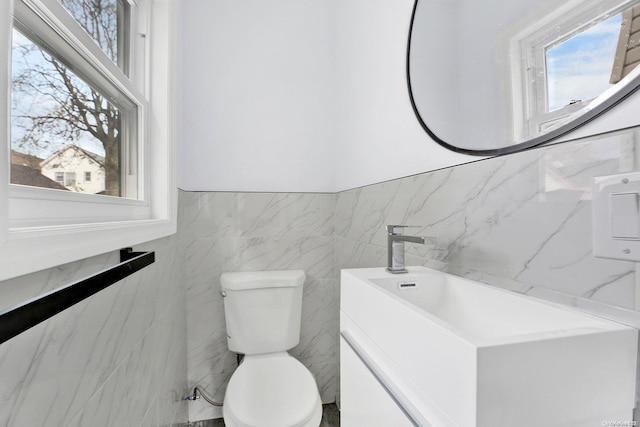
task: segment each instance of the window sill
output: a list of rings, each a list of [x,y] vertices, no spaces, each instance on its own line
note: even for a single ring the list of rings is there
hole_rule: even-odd
[[[176,218],[167,219],[153,219],[73,225],[64,225],[22,228],[11,228],[5,237],[5,241],[0,250],[0,281],[108,252],[135,245],[171,235],[176,232]]]

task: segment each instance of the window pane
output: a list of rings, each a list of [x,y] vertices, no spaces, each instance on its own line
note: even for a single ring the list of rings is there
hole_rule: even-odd
[[[129,7],[126,0],[59,0],[59,1],[111,59],[128,75],[128,69],[129,19]]]
[[[122,173],[121,167],[122,139],[129,135],[126,125],[129,114],[124,117],[120,109],[105,96],[81,79],[55,57],[14,28],[13,35],[12,52],[11,175],[11,183],[87,193],[123,196]],[[76,176],[88,171],[93,177],[89,182],[78,182]]]
[[[76,183],[75,172],[65,172],[65,186],[69,187],[67,188],[72,188],[76,186]]]
[[[606,20],[602,21],[586,30],[560,42],[547,49],[546,54],[547,71],[548,111],[553,111],[573,103],[590,100],[596,97],[612,86],[610,81],[622,20],[620,13]]]

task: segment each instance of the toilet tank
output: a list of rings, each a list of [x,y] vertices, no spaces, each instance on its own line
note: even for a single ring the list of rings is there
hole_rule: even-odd
[[[233,352],[245,354],[259,354],[285,351],[299,344],[303,284],[305,279],[305,273],[301,270],[290,270],[288,271],[268,271],[223,273],[221,277],[226,324],[228,348]]]

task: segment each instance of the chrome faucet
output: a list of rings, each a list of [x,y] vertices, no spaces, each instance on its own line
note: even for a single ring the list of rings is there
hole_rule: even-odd
[[[408,273],[405,267],[404,254],[404,242],[408,242],[422,244],[436,244],[438,240],[434,237],[412,236],[403,235],[404,229],[407,228],[420,228],[416,226],[394,225],[387,225],[386,227],[388,238],[388,256],[387,271],[388,271],[394,274],[403,273]]]

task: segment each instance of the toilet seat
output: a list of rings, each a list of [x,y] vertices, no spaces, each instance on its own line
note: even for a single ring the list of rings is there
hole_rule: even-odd
[[[321,421],[322,411],[321,401],[314,378],[305,366],[285,352],[262,355],[248,355],[232,376],[227,387],[223,408],[223,414],[226,426],[231,427],[318,427]]]

